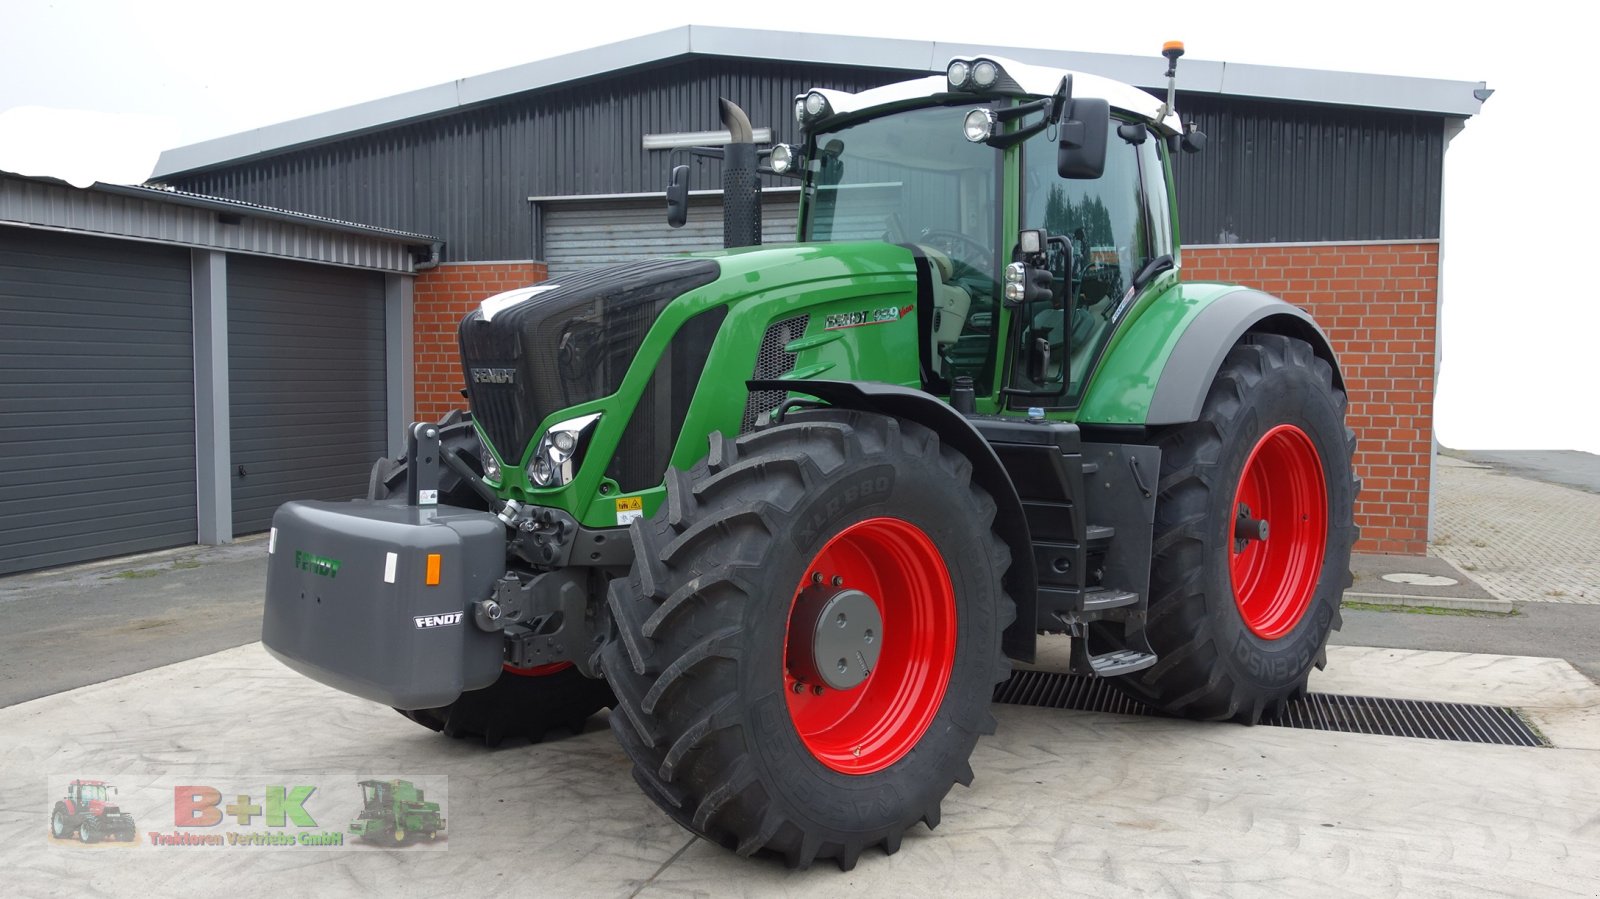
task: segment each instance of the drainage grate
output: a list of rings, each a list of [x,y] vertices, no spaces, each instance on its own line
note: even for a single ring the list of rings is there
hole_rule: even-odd
[[[1514,746],[1545,747],[1551,746],[1510,708],[1481,705],[1313,693],[1288,704],[1277,716],[1263,718],[1260,724],[1335,732],[1397,736]],[[1019,670],[995,689],[994,700],[1006,704],[1130,715],[1156,715],[1160,713],[1118,692],[1104,679],[1054,672]]]

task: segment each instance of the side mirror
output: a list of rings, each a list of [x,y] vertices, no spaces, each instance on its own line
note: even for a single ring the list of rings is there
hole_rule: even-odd
[[[1188,153],[1197,153],[1204,149],[1207,141],[1207,135],[1193,126],[1191,122],[1181,140],[1181,149]]]
[[[666,189],[667,207],[667,220],[670,227],[679,228],[686,224],[688,209],[688,197],[689,165],[678,165],[673,167],[669,184]]]
[[[1071,101],[1060,127],[1058,158],[1058,175],[1063,178],[1081,180],[1097,179],[1104,173],[1107,147],[1107,135],[1110,123],[1109,103],[1105,100],[1097,98],[1079,98]]]

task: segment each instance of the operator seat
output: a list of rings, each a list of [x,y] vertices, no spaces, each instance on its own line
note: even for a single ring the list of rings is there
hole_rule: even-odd
[[[931,247],[919,245],[937,277],[933,289],[934,304],[932,327],[933,352],[937,357],[940,348],[954,345],[963,332],[972,302],[971,296],[966,289],[952,282],[953,264],[949,256]]]

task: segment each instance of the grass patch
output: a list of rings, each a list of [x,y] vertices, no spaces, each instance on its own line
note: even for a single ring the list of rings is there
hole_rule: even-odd
[[[100,579],[122,579],[126,580],[141,579],[155,577],[162,573],[160,569],[136,569],[122,571],[107,575],[102,575]]]
[[[172,569],[177,570],[189,570],[201,568],[203,563],[197,560],[190,559],[174,560],[171,564]]]
[[[1496,612],[1428,606],[1413,606],[1348,600],[1341,603],[1342,608],[1360,611],[1389,612],[1425,615],[1485,618],[1504,618],[1515,617],[1521,614],[1514,609],[1508,612]]]

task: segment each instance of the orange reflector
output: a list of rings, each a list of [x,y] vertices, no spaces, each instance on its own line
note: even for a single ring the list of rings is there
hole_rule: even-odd
[[[430,554],[427,556],[425,581],[426,585],[433,586],[440,584],[441,554]]]

